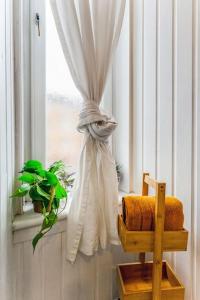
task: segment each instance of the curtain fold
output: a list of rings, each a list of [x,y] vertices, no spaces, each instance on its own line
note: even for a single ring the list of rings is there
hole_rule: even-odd
[[[78,130],[84,133],[84,140],[81,152],[79,166],[74,186],[73,196],[67,223],[67,259],[74,263],[78,250],[87,255],[93,255],[99,248],[106,249],[109,243],[118,244],[117,223],[118,195],[118,186],[115,163],[110,151],[108,140],[113,131],[117,125],[116,121],[101,111],[99,107],[102,97],[109,69],[112,59],[119,37],[122,24],[126,0],[51,0],[52,9],[63,51],[73,79],[83,98],[83,105],[80,115],[80,120],[78,126]]]

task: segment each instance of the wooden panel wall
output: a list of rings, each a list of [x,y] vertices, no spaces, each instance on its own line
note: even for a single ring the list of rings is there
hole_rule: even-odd
[[[121,165],[122,169],[123,177],[120,183],[120,189],[124,191],[129,192],[132,188],[131,172],[130,165],[131,155],[130,149],[132,146],[132,142],[129,130],[130,124],[130,118],[129,111],[130,113],[129,82],[129,20],[129,3],[127,0],[125,11],[125,16],[121,32],[117,49],[115,54],[113,68],[113,91],[112,95],[113,103],[113,114],[118,122],[118,126],[113,135],[113,153],[117,162]],[[114,105],[115,102],[118,105]]]
[[[120,246],[112,246],[109,251],[99,251],[95,256],[89,257],[79,254],[74,265],[67,261],[65,256],[66,252],[66,247],[65,232],[66,220],[58,222],[52,232],[39,243],[33,256],[31,240],[33,235],[38,231],[38,227],[20,230],[14,233],[14,268],[15,272],[13,297],[12,300],[102,300],[110,300],[116,299],[118,295],[118,291],[116,283],[116,264],[128,262],[133,262],[133,254],[124,254]]]
[[[186,286],[186,300],[198,300],[200,296],[200,291],[198,284],[200,261],[199,251],[200,239],[200,228],[197,220],[200,215],[199,196],[200,175],[199,162],[200,126],[198,115],[199,111],[199,71],[200,49],[199,0],[160,0],[154,1],[142,0],[135,0],[133,6],[134,28],[134,35],[132,40],[134,52],[133,68],[134,72],[133,80],[134,92],[134,150],[134,175],[133,184],[135,192],[140,192],[140,186],[141,170],[148,171],[159,179],[167,182],[167,193],[174,194],[182,200],[185,213],[185,225],[190,232],[188,252],[173,255],[174,266],[180,278]]]
[[[2,0],[0,3],[0,267],[0,299],[5,300],[12,300],[12,243],[11,220],[12,216],[11,211],[11,200],[9,196],[11,192],[13,181],[13,133],[12,129],[13,123],[13,88],[12,57],[12,8],[11,1]]]

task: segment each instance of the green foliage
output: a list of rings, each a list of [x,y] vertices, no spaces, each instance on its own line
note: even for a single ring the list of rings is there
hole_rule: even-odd
[[[42,198],[43,197],[47,199],[48,200],[50,200],[50,195],[43,190],[38,184],[36,187],[37,194],[38,193],[41,197]]]
[[[22,174],[19,178],[18,176],[18,180],[26,183],[32,184],[37,181],[38,181],[37,175],[27,172],[23,172],[23,176]]]
[[[41,162],[36,160],[30,160],[26,162],[25,162],[24,166],[22,170],[22,172],[25,172],[36,173],[42,170],[43,168],[43,166]]]
[[[65,173],[65,164],[61,161],[54,162],[46,171],[41,162],[36,160],[30,160],[25,162],[20,176],[18,178],[21,184],[16,190],[11,197],[16,197],[18,198],[26,196],[24,195],[29,195],[33,202],[40,201],[43,208],[41,213],[43,216],[43,222],[40,230],[35,236],[32,241],[33,249],[35,251],[36,246],[39,240],[54,226],[57,221],[58,217],[58,210],[60,206],[60,200],[64,198],[67,202],[67,189],[69,185],[62,179],[65,178],[60,175]]]
[[[61,199],[67,197],[67,192],[65,188],[58,182],[55,189],[55,194],[57,199]]]
[[[45,175],[47,180],[50,185],[55,186],[57,185],[58,181],[58,180],[57,176],[49,171],[47,171]]]
[[[18,187],[14,193],[13,193],[11,197],[22,197],[26,195],[29,191],[30,189],[30,185],[25,183],[26,184],[23,184],[19,187]]]
[[[55,173],[59,171],[64,169],[65,167],[64,163],[62,162],[64,161],[56,161],[58,162],[54,162],[50,167],[49,170],[51,173]]]
[[[58,218],[57,213],[53,212],[55,211],[53,209],[49,214],[45,216],[42,224],[41,229],[35,236],[32,241],[33,249],[34,252],[36,247],[36,246],[39,240],[54,226],[57,221]]]
[[[38,232],[40,233],[36,234],[32,241],[33,251],[35,251],[36,246],[39,240],[43,237],[43,233],[42,232]]]

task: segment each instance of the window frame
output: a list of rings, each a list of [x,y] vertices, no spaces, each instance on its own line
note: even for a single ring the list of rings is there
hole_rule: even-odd
[[[35,0],[30,2],[30,26],[31,38],[30,42],[31,52],[31,157],[35,159],[39,160],[46,164],[46,80],[45,76],[46,72],[45,46],[46,42],[45,26],[46,22],[45,7],[45,0]],[[39,23],[40,29],[40,37],[38,34],[38,28],[35,19],[36,13],[39,14],[40,19]]]

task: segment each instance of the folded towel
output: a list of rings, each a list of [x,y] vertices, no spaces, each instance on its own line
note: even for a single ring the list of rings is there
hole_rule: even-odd
[[[155,226],[155,196],[142,196],[128,195],[123,197],[122,204],[122,214],[123,220],[128,230],[135,231],[145,231],[154,230]],[[183,206],[180,200],[176,198],[171,196],[167,196],[165,200],[165,222],[164,227],[166,231],[177,231],[183,229],[184,216],[183,211]]]

